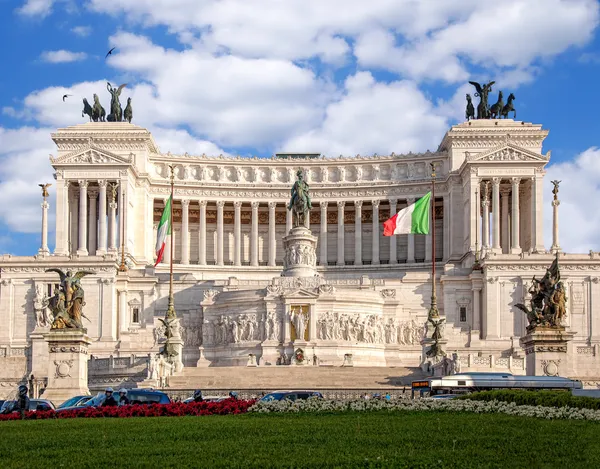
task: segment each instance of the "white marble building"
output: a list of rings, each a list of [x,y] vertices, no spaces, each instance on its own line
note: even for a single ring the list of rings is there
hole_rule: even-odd
[[[157,224],[170,191],[168,164],[175,164],[174,237],[175,307],[182,321],[185,367],[247,365],[249,353],[257,357],[259,366],[275,364],[301,346],[310,364],[341,365],[346,354],[353,354],[355,366],[418,366],[423,357],[422,334],[430,301],[432,249],[429,235],[382,236],[382,222],[430,190],[429,163],[436,167],[436,245],[438,305],[448,324],[445,330],[448,351],[458,351],[463,370],[507,370],[524,374],[524,353],[517,340],[525,333],[526,318],[513,304],[525,301],[530,278],[543,275],[554,256],[545,249],[542,211],[551,209],[551,194],[543,194],[543,179],[550,154],[541,152],[547,132],[540,125],[510,120],[483,120],[452,126],[435,153],[327,158],[316,155],[280,155],[268,159],[161,153],[148,130],[126,123],[88,123],[61,129],[51,135],[59,150],[49,163],[55,168],[56,214],[56,245],[53,251],[44,246],[32,257],[0,257],[0,384],[32,374],[39,378],[47,374],[47,349],[42,335],[47,329],[39,304],[42,294],[49,294],[59,277],[44,270],[53,267],[72,270],[89,269],[97,273],[84,278],[88,335],[93,339],[90,355],[132,361],[157,350],[160,334],[157,318],[165,314],[168,291],[168,263],[153,267]],[[569,351],[573,364],[572,375],[593,382],[600,380],[600,253],[560,254],[560,266],[568,297],[567,327],[576,334]],[[297,169],[303,170],[310,185],[313,205],[309,226],[317,240],[316,278],[282,279],[283,239],[293,223],[286,207]],[[296,331],[292,314],[305,314],[304,336]],[[117,274],[123,244],[130,271]],[[481,271],[473,269],[476,242],[482,248]]]

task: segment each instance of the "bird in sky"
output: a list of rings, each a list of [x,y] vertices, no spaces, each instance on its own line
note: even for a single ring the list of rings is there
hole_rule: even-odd
[[[62,98],[63,102],[65,102],[65,99],[68,97],[73,96],[69,94],[64,94]]]
[[[117,49],[115,48],[117,47],[113,47],[113,48],[109,50],[105,57],[105,59],[110,55],[112,54],[113,50]]]

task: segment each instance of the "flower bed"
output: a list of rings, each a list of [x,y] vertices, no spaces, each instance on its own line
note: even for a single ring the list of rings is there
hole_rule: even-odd
[[[492,401],[513,402],[517,405],[526,405],[550,407],[566,407],[584,409],[600,410],[600,399],[590,397],[574,396],[569,391],[556,391],[544,390],[540,391],[518,390],[496,390],[492,391],[484,391],[466,395],[458,399],[464,399],[482,401]]]
[[[219,402],[201,402],[143,405],[133,405],[113,407],[89,407],[73,410],[60,412],[50,411],[27,412],[24,417],[31,420],[61,418],[113,418],[144,417],[202,415],[220,415],[245,413],[256,401],[252,400],[247,401],[232,399],[226,399]],[[0,415],[0,420],[20,420],[19,412],[14,412],[10,414]]]
[[[248,412],[266,413],[275,412],[287,412],[291,413],[308,412],[334,412],[357,411],[363,412],[380,410],[397,411],[426,411],[459,412],[490,413],[500,413],[519,416],[552,419],[591,420],[600,421],[600,411],[596,410],[565,407],[548,407],[524,405],[520,406],[513,403],[494,401],[489,402],[469,400],[437,400],[433,399],[399,400],[394,401],[378,400],[335,401],[315,399],[293,401],[287,400],[281,401],[259,402],[249,408]]]

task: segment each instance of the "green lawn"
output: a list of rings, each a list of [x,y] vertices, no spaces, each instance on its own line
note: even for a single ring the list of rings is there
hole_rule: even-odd
[[[254,414],[204,417],[108,419],[78,419],[0,422],[0,468],[99,467],[103,468],[142,467],[162,468],[173,467],[433,467],[478,467],[528,468],[547,467],[568,468],[600,466],[600,423],[580,421],[554,421],[494,414],[477,414],[434,412],[393,412],[349,413],[339,414]]]

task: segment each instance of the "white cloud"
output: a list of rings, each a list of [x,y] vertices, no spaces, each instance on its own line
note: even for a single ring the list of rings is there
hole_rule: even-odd
[[[412,81],[401,81],[388,84],[376,82],[370,72],[360,72],[346,79],[344,93],[339,99],[327,106],[323,121],[308,131],[292,138],[284,144],[284,150],[302,152],[320,152],[329,156],[378,153],[385,154],[436,149],[448,126],[447,120],[425,97]]]
[[[559,187],[559,243],[564,252],[579,253],[585,253],[591,250],[600,251],[600,239],[598,235],[600,228],[600,212],[593,206],[600,198],[600,148],[593,147],[576,156],[572,161],[553,164],[547,167],[547,172],[544,178],[544,212],[545,244],[548,249],[552,244],[552,218],[553,208],[551,204],[552,194],[552,180],[562,181]]]
[[[83,52],[75,52],[64,50],[58,50],[56,51],[45,51],[41,54],[40,58],[45,62],[54,63],[66,63],[78,61],[86,59],[87,54]]]
[[[34,17],[39,17],[43,18],[47,16],[51,13],[53,5],[56,3],[56,0],[27,0],[21,7],[17,9],[18,13],[19,13],[25,16]]]
[[[71,33],[72,32],[78,36],[82,37],[86,37],[90,35],[92,31],[92,30],[91,26],[76,26],[71,29]]]

